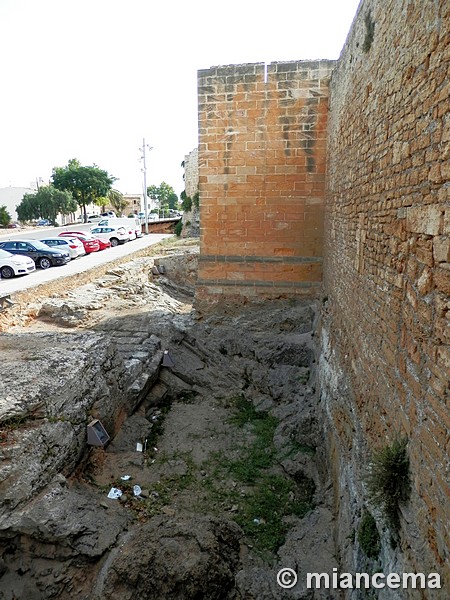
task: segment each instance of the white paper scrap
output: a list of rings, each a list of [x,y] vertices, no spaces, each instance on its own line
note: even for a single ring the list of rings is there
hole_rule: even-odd
[[[117,499],[121,496],[123,492],[120,489],[112,487],[107,497],[111,499]]]

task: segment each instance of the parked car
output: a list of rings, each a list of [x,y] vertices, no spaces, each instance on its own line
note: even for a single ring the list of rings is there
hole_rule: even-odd
[[[52,266],[67,264],[70,260],[70,256],[68,252],[47,246],[40,241],[36,240],[19,240],[15,241],[10,241],[0,242],[0,248],[1,248],[13,254],[18,254],[30,257],[34,261],[36,265],[43,269],[46,269]]]
[[[122,244],[130,240],[130,236],[124,227],[105,227],[93,227],[90,231],[93,236],[109,240],[112,247]]]
[[[140,220],[137,218],[132,218],[104,218],[98,223],[97,227],[112,227],[116,228],[120,227],[124,227],[130,236],[130,240],[136,239],[137,237],[141,237],[142,233]]]
[[[98,241],[99,245],[99,250],[103,250],[111,247],[112,244],[111,244],[110,240],[103,237],[96,236],[92,236]]]
[[[86,254],[84,247],[82,242],[76,238],[62,237],[55,237],[51,238],[46,238],[39,240],[48,246],[54,248],[60,249],[67,251],[72,259],[73,259]]]
[[[97,215],[96,214],[92,215],[88,215],[87,220],[88,223],[99,221],[103,218],[101,215]]]
[[[51,224],[51,222],[47,219],[41,219],[37,221],[37,226],[50,226]]]
[[[90,232],[83,231],[73,231],[71,232],[63,232],[59,235],[61,236],[66,234],[70,234],[78,239],[84,238],[84,240],[96,240],[99,246],[98,250],[103,250],[107,248],[111,247],[109,240],[100,238],[96,236],[92,236]]]
[[[15,276],[28,274],[36,270],[35,262],[27,256],[12,253],[0,248],[0,276],[5,279],[9,279]]]
[[[21,227],[19,223],[10,223],[8,226],[9,229],[20,229]]]
[[[114,211],[111,210],[106,212],[101,213],[102,218],[103,217],[110,218],[116,218],[117,215],[116,214]]]
[[[77,232],[75,231],[67,232],[68,231],[60,233],[58,237],[62,237],[71,238],[73,237],[81,241],[87,254],[99,251],[100,247],[99,241],[91,236],[85,232]]]

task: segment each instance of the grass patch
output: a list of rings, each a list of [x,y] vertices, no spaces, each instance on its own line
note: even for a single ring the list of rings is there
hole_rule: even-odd
[[[273,436],[278,423],[276,418],[263,411],[257,411],[252,403],[240,396],[234,402],[234,412],[229,422],[242,429],[246,429],[250,436],[249,444],[243,448],[238,459],[230,459],[218,453],[213,456],[210,463],[205,468],[211,475],[202,483],[208,499],[213,503],[234,508],[232,518],[240,525],[249,542],[263,555],[276,552],[284,541],[288,526],[285,521],[286,516],[295,515],[301,518],[313,507],[314,483],[305,476],[297,481],[287,477],[279,470],[277,452],[273,443]]]

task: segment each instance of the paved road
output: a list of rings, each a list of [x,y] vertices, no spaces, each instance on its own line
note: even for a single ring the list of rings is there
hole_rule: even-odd
[[[123,257],[157,243],[163,239],[172,236],[168,234],[149,234],[119,246],[77,258],[66,265],[53,267],[46,270],[38,269],[33,273],[8,280],[0,279],[0,296],[32,288],[46,282],[52,281],[60,278],[77,274],[114,260]],[[37,239],[54,236],[64,230],[90,230],[90,225],[75,226],[28,231],[20,233],[2,236],[0,240],[15,239]]]
[[[3,241],[17,239],[40,239],[57,236],[64,231],[83,231],[90,232],[91,227],[94,227],[94,224],[73,224],[68,226],[58,227],[52,227],[48,228],[42,227],[36,227],[32,229],[26,228],[18,231],[14,230],[2,230],[0,238],[0,241]]]

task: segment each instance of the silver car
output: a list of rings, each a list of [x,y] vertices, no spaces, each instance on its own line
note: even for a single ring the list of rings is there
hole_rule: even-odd
[[[79,256],[87,254],[81,241],[75,238],[59,237],[55,237],[53,238],[46,238],[39,240],[48,246],[52,248],[57,248],[68,252],[71,259],[77,258]]]

